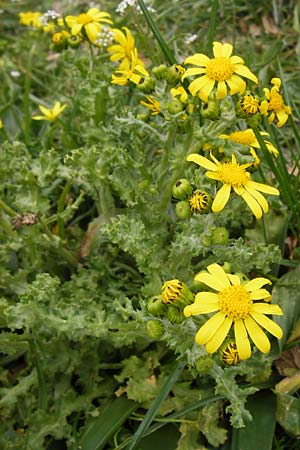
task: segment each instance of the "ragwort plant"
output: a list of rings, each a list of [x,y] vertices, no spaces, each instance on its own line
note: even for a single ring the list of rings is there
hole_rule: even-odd
[[[265,435],[261,449],[271,448],[276,420],[292,436],[299,434],[286,409],[287,405],[297,416],[299,380],[294,366],[284,366],[282,352],[299,342],[299,285],[297,269],[279,278],[283,267],[295,262],[284,258],[280,248],[288,231],[295,248],[295,234],[299,230],[298,167],[297,149],[289,162],[277,131],[290,121],[293,127],[292,111],[282,92],[282,70],[264,85],[227,40],[214,39],[218,1],[212,2],[208,46],[194,41],[195,54],[186,46],[180,59],[166,42],[143,1],[119,3],[117,11],[106,11],[95,6],[57,11],[20,11],[10,56],[2,53],[1,71],[6,75],[1,108],[1,195],[1,337],[1,445],[3,449],[122,449],[147,448],[165,426],[168,443],[161,444],[168,449],[236,448],[234,442],[253,442],[252,423]],[[146,42],[145,26],[153,32],[153,46]],[[133,15],[120,18],[128,8]],[[267,420],[261,428],[261,412]]]

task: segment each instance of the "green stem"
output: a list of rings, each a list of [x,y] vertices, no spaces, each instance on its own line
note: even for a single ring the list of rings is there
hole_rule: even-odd
[[[218,0],[212,0],[211,3],[211,9],[210,22],[210,26],[208,36],[208,41],[207,46],[209,51],[211,52],[212,50],[212,46],[214,38],[216,31],[217,20],[218,4]]]
[[[69,192],[72,185],[72,180],[68,180],[60,196],[58,203],[57,223],[58,225],[58,233],[59,237],[63,239],[65,235],[64,222],[63,217],[62,219],[61,215],[64,210],[65,201],[66,197]]]
[[[31,120],[32,122],[30,111],[30,93],[32,72],[32,62],[36,47],[36,44],[33,44],[28,56],[24,86],[23,104],[24,124],[24,131],[25,143],[27,146],[30,144],[31,136]]]
[[[177,63],[177,62],[173,54],[169,48],[166,42],[162,36],[151,16],[143,0],[137,0],[138,3],[148,24],[156,39],[158,43],[168,62],[172,65]]]

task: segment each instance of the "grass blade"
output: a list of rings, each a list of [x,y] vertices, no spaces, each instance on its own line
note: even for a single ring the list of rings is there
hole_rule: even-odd
[[[153,402],[151,406],[146,414],[144,419],[138,428],[132,439],[132,440],[126,450],[134,450],[144,435],[147,430],[154,419],[162,402],[163,402],[169,393],[178,378],[186,363],[181,361],[167,379],[161,390],[159,394]]]
[[[83,450],[102,450],[108,441],[132,413],[140,405],[124,397],[119,397],[111,403],[108,406],[99,417],[92,421],[85,431],[79,442],[79,447]]]

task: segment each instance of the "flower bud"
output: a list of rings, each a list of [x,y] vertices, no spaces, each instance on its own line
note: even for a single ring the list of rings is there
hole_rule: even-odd
[[[222,361],[224,365],[229,365],[229,366],[237,364],[240,362],[240,359],[238,351],[236,345],[235,340],[230,338],[227,338],[221,346],[219,350],[219,357],[220,361]]]
[[[216,100],[208,100],[208,102],[202,104],[200,112],[202,118],[207,119],[211,119],[213,120],[218,118],[219,116],[220,111],[219,104]]]
[[[52,35],[52,47],[54,51],[60,51],[67,48],[68,46],[68,39],[70,36],[70,34],[68,32],[64,31],[60,32],[57,32]]]
[[[161,64],[161,65],[153,67],[152,72],[156,79],[160,80],[165,79],[167,78],[168,68],[165,64]]]
[[[146,325],[147,335],[153,339],[158,339],[163,335],[164,331],[164,327],[162,323],[160,321],[156,320],[149,320]]]
[[[193,303],[194,299],[194,295],[187,286],[186,284],[177,279],[172,279],[174,280],[169,280],[164,283],[162,287],[162,302],[165,304],[172,304],[176,306],[182,307]]]
[[[168,83],[174,86],[180,81],[182,77],[185,72],[185,70],[182,66],[178,64],[173,64],[168,70],[167,75],[167,79]]]
[[[150,314],[151,314],[154,316],[158,317],[162,315],[166,312],[166,306],[163,304],[161,295],[157,295],[150,298],[150,299],[147,305],[147,308]]]
[[[70,47],[75,49],[79,47],[82,41],[82,37],[81,39],[77,34],[77,36],[73,35],[68,38],[68,44]]]
[[[223,269],[225,273],[229,273],[230,275],[231,271],[231,264],[228,262],[226,260],[222,266]]]
[[[198,358],[195,362],[195,367],[198,373],[199,372],[201,374],[205,374],[209,373],[210,369],[212,368],[213,362],[213,358],[209,355],[205,355],[200,358]]]
[[[149,77],[145,77],[145,78],[141,80],[137,87],[140,91],[146,94],[148,94],[152,93],[155,87],[155,82],[153,78]]]
[[[184,179],[180,179],[174,184],[172,194],[173,192],[173,197],[180,200],[185,200],[189,198],[192,193],[193,190],[191,185],[189,181],[188,180],[183,178]]]
[[[218,227],[214,229],[213,229],[211,233],[211,236],[212,244],[218,245],[222,245],[227,243],[228,242],[229,234],[226,228],[224,227]]]
[[[207,213],[210,209],[212,202],[211,196],[205,191],[200,190],[196,190],[189,199],[189,201],[190,207],[192,212],[197,213],[204,214],[202,213]]]
[[[183,109],[183,104],[178,99],[174,98],[174,99],[167,103],[166,108],[167,106],[167,111],[171,114],[175,114],[180,113]]]
[[[237,105],[237,111],[238,115],[244,118],[248,116],[252,116],[259,112],[259,108],[260,104],[258,96],[250,92],[248,92],[241,98]]]
[[[186,219],[191,217],[192,213],[189,202],[184,200],[177,202],[175,209],[176,213],[176,214],[179,219]]]
[[[174,324],[183,322],[185,319],[185,317],[182,311],[180,311],[176,308],[171,306],[169,308],[168,306],[167,316],[170,322]]]

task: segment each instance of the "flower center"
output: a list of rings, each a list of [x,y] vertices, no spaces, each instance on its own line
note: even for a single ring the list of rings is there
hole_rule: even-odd
[[[225,184],[229,184],[234,187],[243,187],[249,180],[250,175],[246,172],[244,168],[235,163],[229,162],[225,163],[224,162],[220,168],[219,166],[218,173],[221,182]]]
[[[252,308],[252,301],[249,294],[243,286],[231,286],[226,288],[219,292],[218,296],[219,300],[220,311],[224,313],[229,317],[235,320],[244,319],[249,316]]]
[[[271,98],[270,97],[269,105],[268,109],[274,111],[275,113],[278,112],[283,109],[284,105],[283,99],[281,95],[277,92],[272,91]]]
[[[229,79],[233,74],[235,69],[234,68],[234,67],[228,59],[229,58],[223,57],[218,57],[211,59],[208,63],[206,69],[206,73],[207,77],[213,80],[218,81],[225,81]]]
[[[229,134],[229,139],[234,142],[244,145],[248,145],[248,146],[252,145],[255,141],[255,137],[254,132],[250,129],[248,130],[231,132],[233,133]]]
[[[81,24],[85,25],[92,22],[93,21],[92,17],[85,13],[83,13],[78,16],[77,21],[80,25]]]

